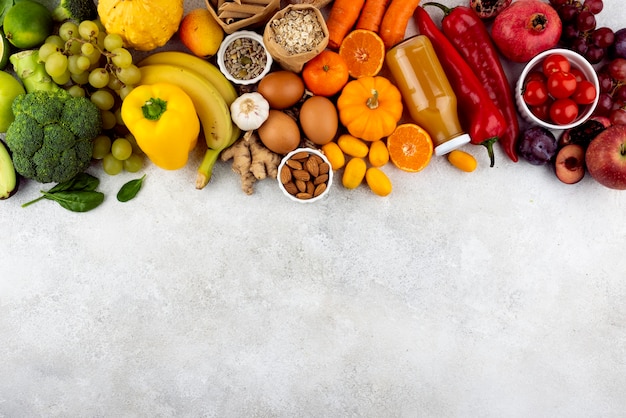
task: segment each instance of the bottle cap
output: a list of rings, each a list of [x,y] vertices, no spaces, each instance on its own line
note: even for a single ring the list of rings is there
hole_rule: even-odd
[[[469,134],[461,134],[435,147],[434,152],[435,150],[435,155],[440,156],[444,155],[470,142],[471,138],[470,138]]]

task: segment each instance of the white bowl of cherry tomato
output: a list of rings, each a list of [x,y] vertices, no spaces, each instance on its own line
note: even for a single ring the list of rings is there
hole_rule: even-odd
[[[516,86],[516,100],[518,109],[524,119],[529,122],[549,129],[556,130],[570,129],[583,123],[592,115],[598,103],[600,88],[597,74],[593,66],[581,55],[571,50],[558,48],[549,50],[537,55],[524,67]]]

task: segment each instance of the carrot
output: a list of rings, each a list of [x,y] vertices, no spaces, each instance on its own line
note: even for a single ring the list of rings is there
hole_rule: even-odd
[[[403,40],[409,20],[420,3],[420,0],[391,0],[391,2],[383,17],[379,31],[379,36],[382,38],[387,50]]]
[[[366,0],[335,0],[332,6],[326,23],[329,33],[329,42],[328,46],[332,49],[338,49],[347,34],[354,26],[358,19],[364,4]]]
[[[379,30],[385,11],[391,0],[365,0],[365,3],[362,9],[361,14],[355,28],[359,29],[364,29],[373,31],[377,33]]]

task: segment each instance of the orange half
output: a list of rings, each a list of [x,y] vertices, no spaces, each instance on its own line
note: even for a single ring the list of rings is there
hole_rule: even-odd
[[[372,31],[363,29],[357,29],[352,31],[345,37],[340,46],[339,53],[346,62],[350,76],[354,78],[377,75],[382,69],[385,56],[385,48],[384,43],[378,34]]]
[[[403,171],[412,172],[418,172],[424,169],[430,162],[433,152],[433,143],[431,137],[424,129],[417,125],[412,123],[405,123],[397,126],[395,130],[391,135],[387,137],[387,145],[390,159],[395,166]]]

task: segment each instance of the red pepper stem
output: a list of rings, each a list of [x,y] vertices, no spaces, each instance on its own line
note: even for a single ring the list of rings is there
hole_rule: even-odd
[[[493,144],[498,141],[498,137],[491,137],[479,143],[479,145],[484,145],[487,149],[490,160],[490,167],[494,167],[495,159],[495,157],[493,149]]]
[[[428,3],[424,3],[423,6],[433,6],[437,7],[443,11],[444,15],[444,17],[448,15],[452,12],[453,9],[446,6],[442,4],[434,2],[426,2]]]

